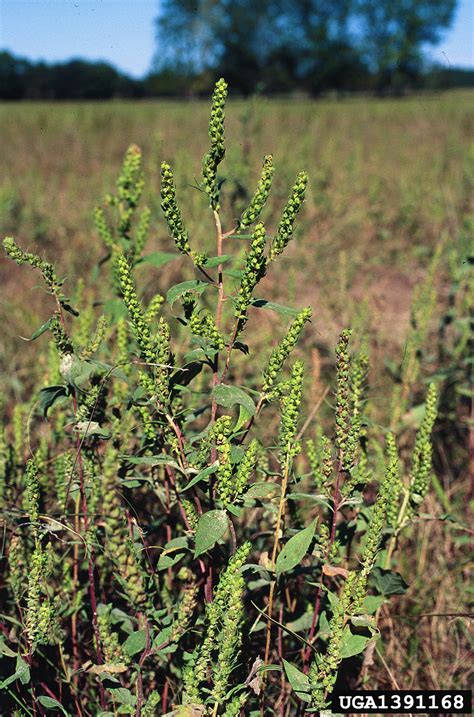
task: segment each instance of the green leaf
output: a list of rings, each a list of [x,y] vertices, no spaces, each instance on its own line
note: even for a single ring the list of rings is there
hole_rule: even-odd
[[[102,309],[105,314],[112,316],[113,319],[116,320],[127,317],[127,309],[125,305],[121,299],[110,299],[103,304]]]
[[[39,337],[50,328],[52,321],[52,316],[50,319],[41,326],[34,332],[30,338],[28,338],[20,336],[21,339],[25,341],[29,342],[33,341]]]
[[[23,659],[22,657],[18,655],[16,661],[15,672],[7,678],[2,682],[0,684],[0,690],[6,687],[18,679],[19,679],[22,684],[28,684],[30,680],[30,669],[27,663]]]
[[[56,385],[41,389],[39,393],[39,407],[44,417],[47,417],[48,411],[58,399],[69,395],[69,391],[67,387],[62,385]]]
[[[363,652],[368,642],[373,638],[351,633],[348,625],[347,624],[342,634],[340,655],[343,659],[354,656]]]
[[[10,657],[17,657],[17,653],[12,650],[11,649],[5,642],[5,637],[2,635],[0,635],[0,655],[4,655]]]
[[[162,252],[154,252],[144,256],[137,262],[137,266],[143,264],[150,265],[154,267],[158,268],[176,259],[180,258],[181,255],[176,253]]]
[[[405,593],[409,587],[403,578],[399,573],[377,567],[372,572],[371,578],[374,585],[380,594],[385,595],[400,595]]]
[[[252,399],[240,388],[223,384],[218,384],[213,390],[212,395],[218,405],[220,405],[229,408],[237,404],[243,407],[251,417],[255,414],[255,405]]]
[[[133,707],[136,705],[136,698],[129,689],[124,688],[109,688],[108,690],[111,694],[114,700],[121,704]]]
[[[55,699],[44,695],[37,698],[40,704],[51,709],[56,710],[61,710],[64,715],[68,715],[69,714],[59,702]]]
[[[385,598],[382,596],[369,595],[371,596],[366,596],[363,602],[362,610],[365,614],[369,615],[373,615],[385,602]]]
[[[145,649],[146,643],[146,634],[145,630],[140,630],[131,633],[127,638],[123,644],[123,648],[130,657],[136,654],[141,652]]]
[[[224,264],[234,259],[234,255],[223,255],[221,256],[216,256],[208,258],[205,264],[205,268],[212,268],[216,267],[220,264]]]
[[[171,305],[181,296],[187,292],[191,291],[195,293],[201,294],[209,285],[208,283],[200,280],[191,280],[177,284],[169,289],[166,296],[166,301]]]
[[[256,308],[267,309],[271,310],[282,315],[295,317],[299,312],[299,310],[270,301],[262,299],[254,299],[251,301],[251,305]]]
[[[212,548],[223,536],[228,528],[228,519],[225,510],[212,510],[203,514],[200,518],[196,529],[194,558]]]
[[[298,565],[306,554],[313,539],[315,532],[318,519],[314,519],[310,525],[290,538],[279,555],[276,562],[276,573],[279,574],[289,571]]]
[[[310,702],[311,699],[310,694],[310,685],[308,676],[303,673],[303,672],[283,658],[283,665],[288,680],[297,697],[304,702]]]
[[[239,415],[234,430],[236,432],[240,430],[250,419],[251,415],[243,405],[240,405],[239,411]]]
[[[180,490],[183,492],[188,490],[199,482],[203,480],[211,474],[214,473],[217,467],[217,463],[212,465],[205,468],[192,478],[188,484]]]

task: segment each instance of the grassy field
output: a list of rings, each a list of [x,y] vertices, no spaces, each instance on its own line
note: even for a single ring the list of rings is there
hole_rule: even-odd
[[[443,381],[441,415],[435,435],[435,481],[424,508],[423,516],[402,541],[398,566],[411,590],[382,611],[380,627],[384,635],[384,650],[366,657],[363,674],[370,676],[370,688],[467,688],[472,671],[467,658],[472,645],[467,616],[469,573],[469,521],[472,514],[468,457],[470,405],[467,364],[469,340],[468,308],[472,279],[464,277],[473,222],[474,128],[473,93],[454,92],[393,100],[351,99],[337,101],[269,100],[229,101],[227,109],[227,153],[222,166],[224,227],[229,230],[250,198],[245,188],[255,186],[264,154],[272,153],[277,171],[273,192],[263,218],[271,235],[296,173],[305,168],[309,176],[308,190],[295,241],[259,289],[260,294],[280,304],[313,308],[313,324],[300,351],[310,369],[312,383],[306,395],[309,408],[318,400],[323,383],[334,374],[333,348],[342,329],[353,326],[356,346],[366,346],[371,359],[370,390],[373,424],[388,427],[397,374],[412,337],[422,367],[410,387],[406,410],[397,422],[403,431],[418,422],[417,406],[431,376]],[[142,147],[146,180],[145,199],[152,212],[151,235],[146,251],[173,251],[160,207],[160,161],[172,162],[181,208],[194,243],[213,255],[215,238],[205,196],[192,185],[192,176],[199,177],[202,157],[207,148],[208,102],[161,102],[142,103],[64,104],[5,104],[0,115],[2,150],[0,185],[1,234],[14,236],[21,246],[54,261],[66,278],[65,291],[74,294],[77,278],[95,275],[104,251],[94,229],[93,208],[113,189],[126,148],[133,142]],[[1,385],[8,405],[21,398],[44,368],[37,357],[37,344],[26,344],[18,337],[30,335],[40,324],[48,298],[36,282],[38,277],[2,258],[0,266],[2,335],[0,339]],[[179,258],[159,270],[139,269],[147,297],[193,276],[193,270]],[[253,312],[249,324],[257,326],[255,373],[260,369],[259,349],[273,342],[280,319],[269,312]],[[330,412],[333,398],[329,393],[319,413],[324,423]],[[94,300],[101,303],[100,280]]]

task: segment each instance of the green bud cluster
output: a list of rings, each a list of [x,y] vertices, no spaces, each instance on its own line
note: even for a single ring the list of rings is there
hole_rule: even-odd
[[[68,487],[74,474],[74,468],[75,458],[72,451],[67,451],[57,457],[54,463],[55,489],[58,503],[62,511],[65,511]]]
[[[189,255],[191,250],[189,239],[189,235],[184,225],[178,203],[176,197],[176,189],[173,177],[172,169],[168,163],[162,161],[161,168],[161,198],[162,200],[161,207],[167,221],[170,233],[175,242],[177,248],[182,254]]]
[[[206,606],[206,633],[200,646],[197,650],[191,665],[184,675],[184,703],[189,704],[200,700],[200,685],[208,679],[209,670],[212,665],[212,682],[211,695],[215,702],[223,702],[228,690],[229,678],[239,656],[242,637],[241,631],[244,614],[243,597],[245,586],[242,569],[250,552],[251,545],[248,541],[240,547],[231,558],[227,567],[222,573],[212,602]]]
[[[232,420],[230,416],[224,415],[217,418],[216,420],[202,438],[200,444],[198,453],[194,463],[196,468],[202,468],[207,462],[211,448],[215,445],[217,441],[224,441],[230,433]]]
[[[60,288],[62,284],[58,277],[52,264],[43,260],[35,254],[23,251],[16,243],[12,237],[6,237],[3,241],[3,246],[9,257],[19,265],[27,263],[34,268],[38,268],[40,271],[47,286],[51,293],[61,299],[63,298]]]
[[[151,322],[155,319],[159,312],[164,302],[164,298],[161,294],[156,294],[151,300],[146,310],[145,315],[145,319],[151,326]]]
[[[137,145],[133,144],[127,149],[121,171],[117,183],[117,203],[119,210],[120,220],[118,232],[121,237],[128,239],[133,215],[141,197],[144,185],[144,179],[142,169],[142,156],[140,148]]]
[[[351,457],[347,450],[348,446],[351,427],[350,382],[350,359],[348,350],[348,346],[351,330],[344,330],[341,334],[338,342],[336,346],[336,361],[337,365],[336,374],[337,391],[336,398],[336,413],[335,417],[336,425],[336,447],[338,451],[338,458],[344,470],[349,470],[351,466]]]
[[[37,466],[34,459],[29,459],[26,466],[25,478],[26,494],[26,507],[30,522],[31,522],[35,539],[38,537],[39,523],[40,486]]]
[[[101,206],[97,206],[94,211],[94,223],[99,237],[102,241],[108,250],[111,251],[114,249],[114,240],[106,219],[105,215],[104,210]]]
[[[309,675],[313,704],[318,709],[324,709],[327,697],[332,692],[337,676],[338,669],[342,660],[341,651],[343,631],[350,613],[357,576],[357,572],[351,571],[348,575],[338,603],[329,624],[330,637],[326,653],[322,655],[318,654],[310,667]]]
[[[357,455],[359,449],[362,426],[362,418],[363,398],[364,384],[367,374],[369,365],[368,361],[368,357],[365,353],[361,352],[355,359],[352,364],[350,378],[351,410],[351,414],[349,433],[345,452],[346,462],[344,466],[345,470],[350,470],[356,465]]]
[[[54,344],[60,357],[69,356],[74,353],[74,347],[64,327],[58,312],[55,312],[51,320],[50,328]]]
[[[226,416],[226,421],[221,424],[221,428],[219,432],[214,434],[219,464],[217,470],[216,491],[219,498],[225,507],[232,503],[232,496],[234,491],[234,487],[232,478],[233,468],[231,460],[231,443],[229,439],[229,435],[231,430],[231,418]]]
[[[109,326],[108,318],[102,314],[99,318],[94,336],[82,351],[80,355],[80,360],[85,360],[91,358],[93,354],[97,352],[105,337]]]
[[[248,693],[245,692],[240,694],[233,697],[231,702],[227,705],[224,714],[223,712],[223,717],[239,717],[246,702],[248,698]]]
[[[163,317],[159,318],[158,333],[155,341],[156,347],[156,364],[154,380],[154,388],[158,403],[162,406],[168,403],[169,399],[169,385],[171,354],[171,347],[170,349],[171,337],[169,322]]]
[[[112,562],[116,565],[121,583],[131,603],[138,608],[148,607],[148,599],[143,581],[142,571],[129,538],[129,533],[124,517],[123,505],[118,490],[117,468],[119,461],[118,452],[113,446],[109,445],[104,456],[103,469],[101,483],[101,501],[100,506],[102,511],[106,546]]]
[[[275,236],[272,243],[269,255],[269,261],[273,260],[280,254],[281,254],[293,236],[294,224],[304,199],[308,178],[306,172],[300,172],[297,176],[286,205],[284,208],[280,222]]]
[[[295,440],[297,433],[298,419],[300,415],[300,411],[302,396],[304,372],[304,364],[300,361],[295,361],[291,369],[290,386],[288,394],[281,399],[281,411],[279,435],[279,447],[280,463],[283,465],[287,459],[296,456],[299,452],[301,447],[300,442]]]
[[[391,489],[387,504],[387,511],[386,513],[387,525],[392,528],[396,529],[399,511],[399,500],[402,489],[402,483],[400,473],[400,465],[395,437],[392,433],[388,433],[386,439],[386,451],[388,464],[394,472],[393,481],[391,485]]]
[[[13,449],[15,461],[17,463],[23,463],[24,446],[25,424],[26,417],[25,413],[26,406],[21,403],[16,403],[13,409],[12,419],[13,429]]]
[[[234,484],[234,500],[239,500],[242,496],[249,483],[251,477],[256,467],[258,459],[258,455],[260,450],[260,445],[257,439],[252,439],[249,444],[239,465]]]
[[[235,318],[241,322],[245,322],[248,308],[250,304],[254,288],[265,275],[266,267],[266,262],[264,254],[265,249],[266,237],[264,225],[260,223],[255,227],[249,251],[246,256],[246,262],[243,270],[235,308]]]
[[[214,211],[218,211],[220,207],[219,202],[219,190],[217,178],[217,169],[225,154],[224,133],[224,121],[225,115],[224,111],[228,88],[227,83],[221,78],[216,84],[213,92],[209,128],[209,134],[211,141],[211,146],[209,152],[204,156],[202,172],[204,188],[210,199],[210,206]]]
[[[206,311],[200,313],[194,311],[189,322],[190,329],[193,334],[208,339],[213,347],[221,350],[225,348],[225,342],[217,327],[214,319],[210,312]]]
[[[190,501],[185,498],[182,502],[182,506],[184,510],[185,514],[191,530],[195,531],[197,526],[198,520],[198,515],[194,504]]]
[[[27,559],[24,542],[20,535],[12,535],[9,543],[8,558],[8,564],[9,570],[8,583],[14,598],[19,603],[22,599],[27,587],[27,578],[28,572],[27,563]]]
[[[156,717],[157,713],[158,705],[161,699],[159,692],[153,691],[149,696],[144,704],[141,709],[141,717]]]
[[[271,188],[274,171],[273,160],[272,155],[267,155],[264,159],[261,175],[256,191],[252,198],[248,207],[243,213],[238,224],[240,228],[245,228],[257,221],[264,207],[269,195]]]
[[[290,326],[286,335],[272,351],[267,367],[264,372],[262,389],[264,393],[268,393],[273,386],[278,375],[282,368],[284,363],[296,345],[306,322],[310,320],[312,313],[312,309],[309,306],[298,313]]]
[[[144,316],[137,294],[131,268],[129,262],[123,253],[116,252],[116,264],[123,300],[127,309],[133,334],[140,352],[140,356],[144,362],[152,364],[156,359],[156,355],[153,344],[150,328]]]
[[[133,253],[133,257],[135,261],[140,257],[148,239],[151,221],[151,211],[149,207],[144,207],[140,215],[139,221],[136,229]]]
[[[431,384],[429,387],[426,399],[425,410],[421,424],[416,436],[413,452],[409,483],[410,499],[408,510],[408,515],[411,516],[416,513],[419,506],[425,497],[428,490],[429,482],[429,478],[432,466],[432,452],[431,435],[437,415],[437,393],[435,385]]]
[[[309,438],[306,443],[306,453],[310,466],[311,472],[315,482],[315,486],[316,490],[323,490],[330,484],[333,474],[332,448],[330,440],[323,434],[319,425],[316,436],[316,442]]]
[[[28,586],[26,605],[26,614],[25,619],[26,633],[32,649],[39,645],[50,644],[56,632],[56,608],[54,603],[44,592],[43,586],[47,584],[49,574],[48,555],[37,542],[30,559],[29,563]]]
[[[101,644],[106,663],[111,665],[120,663],[127,664],[129,659],[122,649],[119,640],[118,634],[112,629],[111,618],[112,605],[101,605],[98,610],[98,627]]]
[[[196,606],[199,589],[196,583],[193,579],[185,585],[182,591],[182,595],[178,607],[176,618],[173,623],[170,638],[170,643],[177,643],[187,630],[191,623]]]
[[[317,540],[317,545],[320,552],[322,556],[326,556],[329,546],[330,533],[328,525],[326,523],[322,523],[320,526],[318,535]]]
[[[384,478],[380,486],[372,512],[365,539],[364,549],[361,558],[361,569],[358,576],[356,598],[356,603],[359,608],[365,596],[367,580],[375,562],[381,541],[385,523],[387,510],[394,488],[399,483],[399,463],[393,436],[388,439],[387,452],[388,461],[386,466]]]

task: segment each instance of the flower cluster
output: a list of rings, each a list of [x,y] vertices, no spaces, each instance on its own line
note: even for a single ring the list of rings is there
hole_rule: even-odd
[[[431,384],[427,393],[424,417],[416,436],[412,459],[409,488],[410,492],[410,501],[408,514],[413,515],[427,493],[432,462],[432,452],[431,435],[437,414],[437,393],[435,385]]]
[[[209,151],[205,156],[203,162],[203,181],[205,190],[209,197],[211,208],[215,211],[219,211],[219,190],[217,178],[217,167],[224,157],[225,153],[224,134],[224,119],[225,115],[224,111],[228,88],[227,83],[221,78],[216,84],[213,93],[209,126],[209,134],[211,141],[211,146]]]
[[[344,330],[341,334],[336,347],[336,363],[337,367],[336,380],[337,384],[336,405],[336,413],[335,417],[336,425],[336,447],[338,451],[338,459],[342,467],[347,471],[350,464],[350,456],[347,452],[351,426],[350,376],[350,360],[348,348],[349,339],[351,334],[351,330]]]
[[[317,654],[310,668],[309,675],[313,703],[316,708],[322,710],[326,705],[327,695],[331,693],[335,683],[339,666],[342,660],[341,648],[344,629],[350,612],[353,599],[353,594],[357,578],[357,572],[351,571],[348,575],[339,600],[334,610],[333,616],[330,621],[329,626],[330,637],[326,653],[323,655]]]
[[[208,668],[212,665],[212,683],[211,694],[214,701],[220,703],[224,702],[228,689],[229,678],[239,656],[242,637],[241,631],[244,612],[242,599],[245,586],[242,570],[251,549],[251,544],[247,542],[239,548],[231,558],[227,567],[221,574],[213,601],[206,606],[206,633],[200,645],[196,650],[184,676],[184,704],[199,704],[203,702],[201,694],[201,684],[208,680]]]
[[[243,270],[235,308],[235,317],[241,324],[246,321],[247,310],[250,304],[254,288],[265,275],[266,265],[266,261],[264,256],[266,237],[266,233],[263,224],[259,223],[255,228],[249,250],[246,256],[246,262]]]
[[[300,450],[300,442],[295,440],[297,433],[298,419],[300,415],[304,373],[304,367],[302,361],[295,361],[292,367],[289,385],[289,391],[281,400],[281,411],[279,435],[279,445],[280,463],[283,465],[287,459],[296,456]]]
[[[306,172],[300,172],[297,176],[281,218],[277,231],[272,243],[269,255],[269,261],[273,260],[280,254],[281,254],[293,236],[294,224],[304,199],[308,178]]]
[[[238,224],[240,228],[245,228],[257,221],[264,207],[269,195],[271,188],[274,171],[273,160],[272,155],[267,155],[264,159],[261,175],[256,191],[252,198],[248,207],[243,213]]]
[[[289,328],[286,335],[273,350],[270,356],[267,367],[264,372],[262,390],[264,393],[268,393],[272,388],[278,375],[282,368],[284,363],[296,345],[306,322],[310,320],[312,313],[311,307],[307,307],[298,313]]]
[[[184,225],[183,221],[176,197],[176,190],[171,167],[167,162],[162,162],[161,167],[161,207],[167,221],[170,233],[174,240],[177,248],[183,254],[188,255],[191,250],[189,242],[189,235]]]
[[[192,334],[207,339],[214,349],[225,349],[225,341],[218,329],[212,315],[207,311],[200,312],[194,311],[189,322],[189,326]]]

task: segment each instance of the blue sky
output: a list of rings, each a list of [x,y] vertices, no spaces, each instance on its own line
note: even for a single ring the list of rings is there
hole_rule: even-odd
[[[154,50],[154,37],[153,20],[157,12],[158,0],[0,0],[0,47],[33,60],[62,61],[73,56],[94,59],[106,60],[135,77],[140,77],[149,69]],[[455,22],[439,46],[430,50],[430,55],[441,64],[474,67],[474,0],[460,0]]]

